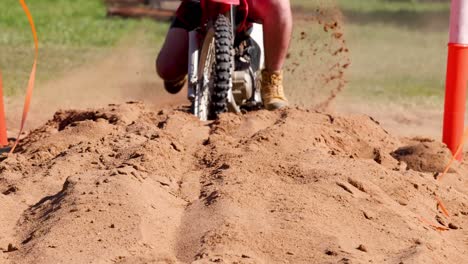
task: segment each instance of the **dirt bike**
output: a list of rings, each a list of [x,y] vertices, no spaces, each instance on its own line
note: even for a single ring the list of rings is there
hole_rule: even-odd
[[[229,111],[237,113],[261,108],[262,104],[260,92],[260,72],[264,63],[263,32],[262,25],[248,22],[248,5],[246,0],[201,0],[202,22],[200,26],[189,33],[189,41],[188,98],[192,103],[191,112],[203,121],[217,118],[219,114]]]

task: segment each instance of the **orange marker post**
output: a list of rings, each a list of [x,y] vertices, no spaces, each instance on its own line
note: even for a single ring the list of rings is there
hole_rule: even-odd
[[[5,114],[5,110],[3,96],[3,90],[2,75],[0,71],[0,147],[6,146],[8,145],[7,130]]]
[[[464,0],[452,0],[451,5],[450,30],[450,39],[448,47],[448,53],[445,104],[443,134],[443,141],[456,157],[457,161],[462,159],[462,152],[456,154],[457,150],[462,143],[462,139],[464,131],[464,123],[466,104],[466,92],[468,81],[468,1]]]

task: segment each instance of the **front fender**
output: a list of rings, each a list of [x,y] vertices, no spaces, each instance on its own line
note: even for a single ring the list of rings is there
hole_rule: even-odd
[[[212,20],[216,19],[216,17],[220,14],[225,14],[231,10],[231,8],[234,4],[231,3],[237,2],[238,5],[240,1],[241,0],[201,0],[202,15],[203,13],[202,19],[203,23],[211,19]]]
[[[209,1],[223,4],[234,5],[240,5],[240,0],[204,0],[207,2],[211,2]]]

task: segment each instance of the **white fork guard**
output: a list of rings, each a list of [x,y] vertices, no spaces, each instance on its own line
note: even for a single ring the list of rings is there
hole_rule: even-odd
[[[188,81],[188,99],[192,102],[195,98],[195,89],[198,82],[198,71],[199,57],[199,53],[198,32],[194,30],[194,31],[189,32],[189,48]]]
[[[264,54],[264,44],[263,31],[263,27],[262,25],[254,22],[252,27],[248,32],[250,36],[260,47],[261,52],[260,69],[263,69],[264,67],[265,59]]]

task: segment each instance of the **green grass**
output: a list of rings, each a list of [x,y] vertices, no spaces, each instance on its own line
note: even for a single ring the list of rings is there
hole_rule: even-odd
[[[143,30],[148,35],[148,39],[156,42],[157,37],[160,40],[166,25],[146,20],[130,20],[114,18],[107,18],[103,1],[94,0],[71,1],[67,0],[36,0],[27,2],[36,23],[40,45],[40,55],[38,67],[38,82],[45,81],[56,77],[73,68],[98,58],[106,53],[124,37],[138,30]],[[7,95],[14,95],[23,90],[27,80],[33,57],[33,40],[27,19],[17,0],[1,0],[0,5],[0,65],[4,78],[4,85]]]
[[[387,3],[374,10],[366,9],[360,10],[354,6],[348,5],[343,8],[344,12],[350,19],[350,23],[345,25],[345,30],[351,53],[352,66],[348,75],[350,81],[346,95],[354,95],[367,100],[377,99],[424,104],[442,103],[444,91],[446,48],[446,44],[448,40],[448,3],[431,3],[397,2],[393,3],[386,1]]]
[[[352,65],[348,73],[349,80],[348,95],[353,94],[363,97],[380,97],[386,99],[424,100],[424,98],[442,98],[444,84],[447,32],[422,32],[410,29],[400,28],[390,25],[380,25],[377,31],[373,25],[349,25],[345,28],[350,50]]]
[[[378,11],[393,12],[403,11],[412,12],[430,12],[443,10],[447,10],[450,8],[446,2],[432,2],[412,0],[346,0],[337,0],[339,6],[345,10],[349,11],[368,12],[374,12]]]

